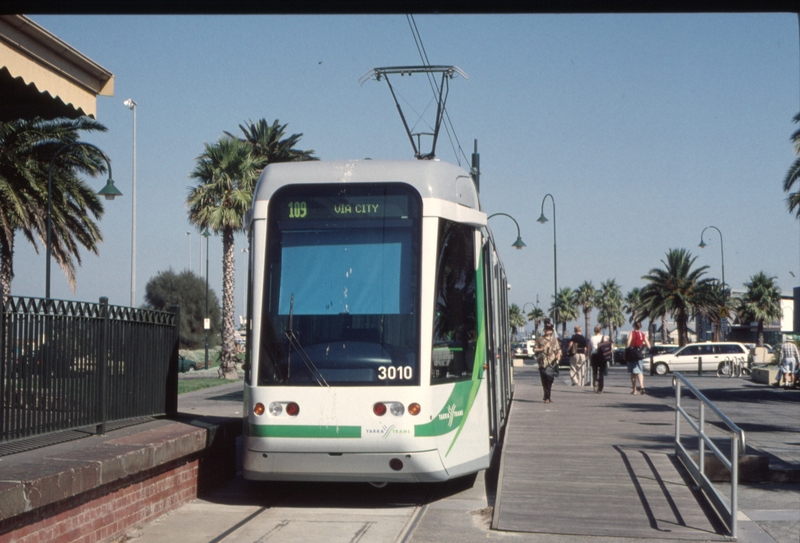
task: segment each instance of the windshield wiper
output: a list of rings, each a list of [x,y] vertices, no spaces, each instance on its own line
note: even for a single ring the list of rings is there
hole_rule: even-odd
[[[284,332],[290,346],[287,356],[287,382],[290,378],[291,358],[292,347],[294,348],[310,374],[319,386],[330,386],[322,375],[319,370],[308,355],[300,342],[296,332],[293,328],[293,312],[294,294],[292,294],[290,300],[289,327]]]

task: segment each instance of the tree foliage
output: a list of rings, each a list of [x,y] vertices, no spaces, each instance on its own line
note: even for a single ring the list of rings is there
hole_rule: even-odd
[[[763,331],[765,323],[780,319],[782,315],[780,303],[781,295],[780,289],[775,282],[776,277],[769,277],[762,271],[751,277],[749,281],[745,283],[745,293],[738,299],[737,312],[742,323],[757,322],[757,342],[759,346],[763,345]]]
[[[786,200],[789,211],[795,213],[796,217],[800,218],[800,190],[792,192],[794,185],[800,178],[800,128],[790,136],[794,146],[794,151],[797,157],[790,167],[784,179],[783,188],[789,195]],[[792,119],[796,123],[800,123],[800,112]]]
[[[188,269],[178,274],[170,269],[159,272],[146,283],[144,299],[148,308],[157,310],[168,311],[172,305],[179,305],[181,314],[180,331],[180,348],[195,349],[202,348],[205,343],[204,320],[206,316],[206,280]],[[208,293],[208,315],[210,319],[211,327],[209,331],[209,346],[217,346],[220,341],[220,318],[221,314],[218,297],[214,291],[209,288]]]
[[[3,294],[8,294],[14,275],[13,264],[15,236],[18,231],[38,250],[37,237],[44,246],[46,240],[48,196],[48,173],[51,160],[63,146],[77,142],[81,131],[107,131],[103,125],[88,117],[76,119],[24,120],[0,122],[0,286]],[[51,245],[53,257],[64,272],[72,289],[76,287],[76,265],[81,265],[80,246],[96,254],[103,235],[95,222],[102,217],[104,209],[94,190],[79,178],[78,174],[94,176],[106,172],[106,164],[100,153],[91,146],[75,145],[58,154],[52,170],[52,190],[50,196],[52,211],[52,226]]]
[[[509,324],[511,328],[512,338],[516,337],[518,329],[525,327],[526,321],[519,306],[512,303],[509,309]]]
[[[667,252],[666,259],[661,261],[665,268],[652,268],[649,273],[641,278],[649,282],[641,291],[641,303],[649,316],[671,314],[675,320],[678,330],[679,345],[683,347],[688,341],[688,320],[695,315],[712,280],[702,278],[708,266],[702,266],[698,268],[692,268],[697,257],[693,257],[687,249],[671,249]]]

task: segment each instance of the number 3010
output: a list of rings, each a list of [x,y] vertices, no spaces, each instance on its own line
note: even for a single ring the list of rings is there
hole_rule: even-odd
[[[410,366],[397,367],[391,366],[380,366],[378,373],[378,378],[381,380],[411,380],[413,377],[413,368]]]

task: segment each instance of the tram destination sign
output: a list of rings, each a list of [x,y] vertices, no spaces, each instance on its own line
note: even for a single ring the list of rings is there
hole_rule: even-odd
[[[337,219],[343,220],[386,219],[404,219],[409,218],[409,197],[405,195],[390,195],[380,194],[373,196],[337,196],[333,197],[317,196],[287,195],[281,198],[277,205],[278,220],[300,221]]]

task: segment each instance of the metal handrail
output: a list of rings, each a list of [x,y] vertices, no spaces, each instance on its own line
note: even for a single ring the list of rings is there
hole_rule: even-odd
[[[743,455],[746,447],[745,433],[725,415],[680,373],[674,373],[673,378],[673,386],[676,392],[675,445],[675,451],[700,488],[704,490],[707,497],[729,529],[733,540],[737,539],[738,479],[738,458],[741,451]],[[715,488],[704,472],[705,445],[707,445],[724,466],[730,470],[731,478],[731,491],[730,504],[725,503],[725,499]],[[705,432],[705,408],[706,404],[728,428],[731,434],[731,458],[729,459],[722,453]],[[698,466],[680,441],[680,421],[681,415],[698,435]],[[700,401],[698,421],[697,424],[681,406],[681,389],[683,385]]]

